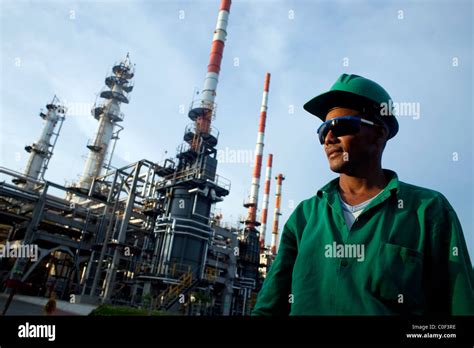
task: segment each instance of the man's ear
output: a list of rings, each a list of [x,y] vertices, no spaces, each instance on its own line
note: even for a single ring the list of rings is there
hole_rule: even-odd
[[[389,134],[389,130],[387,126],[385,125],[375,126],[376,138],[375,141],[378,142],[384,147],[384,145],[388,139]]]

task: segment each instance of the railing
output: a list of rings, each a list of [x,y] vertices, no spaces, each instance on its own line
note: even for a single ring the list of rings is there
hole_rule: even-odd
[[[190,150],[191,150],[191,145],[187,143],[183,143],[179,145],[176,150],[178,154],[186,152]]]
[[[193,114],[193,111],[200,109],[209,110],[211,111],[211,120],[215,120],[216,114],[217,104],[212,102],[207,101],[200,99],[196,99],[191,102],[189,112],[190,115]],[[197,117],[197,112],[194,112],[194,113]]]
[[[159,307],[167,309],[176,301],[179,296],[192,287],[194,283],[198,279],[193,277],[193,272],[191,266],[187,265],[187,271],[180,276],[177,284],[173,284],[168,286],[158,297],[159,303]],[[169,274],[174,274],[177,268],[181,267],[184,265],[177,264],[173,264]]]
[[[129,58],[127,54],[127,56],[124,60],[118,61],[114,63],[112,69],[115,74],[115,70],[121,70],[121,71],[126,73],[127,75],[126,79],[127,78],[131,78],[133,77],[135,72],[135,68],[133,64],[132,65]]]
[[[206,279],[209,281],[214,282],[216,279],[218,275],[217,269],[208,267],[206,267],[204,273],[204,279]]]
[[[87,144],[87,148],[92,149],[94,151],[100,151],[102,148],[102,143],[101,145],[99,139],[95,138],[96,139],[88,139]]]
[[[227,190],[230,191],[231,186],[231,182],[230,180],[226,178],[216,174],[215,177],[214,183],[218,186]]]
[[[143,205],[142,210],[152,210],[157,209],[159,204],[159,200],[157,198],[149,197],[148,197],[144,199],[143,198],[142,203]]]
[[[109,111],[109,112],[105,113],[110,117],[110,119],[116,122],[120,122],[124,120],[124,116],[125,117],[123,112],[115,113],[113,113]]]
[[[104,113],[109,116],[112,120],[116,122],[120,122],[124,120],[124,113],[122,112],[115,113],[110,111],[110,108],[108,102],[101,102],[97,103],[98,102],[94,103],[92,108],[91,111],[92,115],[98,119],[100,115],[101,114]],[[97,114],[95,110],[99,108],[101,110],[100,114],[98,114]]]
[[[177,174],[171,174],[165,177],[165,180],[180,179],[184,178],[195,177],[198,172],[199,172],[197,168],[192,168],[190,169],[185,170],[175,173]]]
[[[18,179],[23,180],[26,182],[30,182],[34,184],[40,185],[44,185],[44,182],[27,176],[22,173],[3,167],[0,166],[0,174],[3,174],[10,177],[11,176]],[[0,185],[3,184],[0,180]],[[1,179],[1,175],[0,175],[0,179]]]
[[[191,266],[189,265],[181,264],[177,263],[173,263],[169,269],[168,270],[167,275],[174,278],[178,276],[180,276],[181,278],[182,275],[187,273],[191,271]]]
[[[219,133],[218,129],[212,126],[211,126],[207,134],[208,134],[212,136],[217,139],[218,139],[219,135]],[[196,133],[196,127],[195,123],[190,123],[192,124],[188,124],[185,128],[185,134],[189,132]],[[205,136],[205,134],[202,135]]]
[[[185,178],[192,178],[201,179],[205,177],[205,170],[198,168],[187,169],[182,171],[165,176],[163,182],[170,180],[177,180]],[[224,177],[216,174],[214,180],[207,179],[207,181],[214,183],[217,186],[226,190],[230,191],[231,185],[231,181]]]
[[[195,178],[200,179],[205,177],[205,170],[198,168],[193,168],[185,170],[175,173],[177,174],[171,174],[163,179],[166,180],[171,180],[176,179],[174,180],[185,178]],[[207,181],[214,183],[217,186],[225,189],[230,191],[231,185],[231,181],[224,177],[216,174],[214,180],[207,179]]]
[[[256,280],[251,278],[244,277],[240,277],[238,280],[239,285],[243,286],[242,287],[254,289],[256,285]]]
[[[161,162],[156,164],[155,169],[156,170],[163,168],[175,169],[175,162],[168,158]]]

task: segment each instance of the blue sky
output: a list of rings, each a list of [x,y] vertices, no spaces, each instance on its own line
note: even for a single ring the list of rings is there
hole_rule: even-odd
[[[474,256],[473,153],[473,72],[472,65],[473,43],[472,30],[473,8],[472,1],[269,1],[233,1],[217,96],[217,117],[213,125],[220,130],[219,151],[254,153],[263,83],[266,71],[272,73],[264,153],[274,153],[273,177],[280,172],[286,176],[283,186],[281,226],[300,201],[314,195],[317,190],[336,175],[329,170],[327,161],[315,133],[320,122],[301,108],[307,100],[329,88],[341,73],[355,73],[377,81],[388,90],[395,102],[418,105],[419,115],[399,116],[400,133],[386,145],[382,166],[396,171],[402,181],[440,191],[447,197],[459,216],[470,252]],[[195,88],[202,88],[219,1],[23,1],[1,0],[0,165],[20,171],[26,166],[27,154],[22,148],[40,135],[42,124],[37,112],[56,94],[68,104],[84,107],[85,112],[68,114],[46,177],[60,183],[76,181],[81,173],[87,152],[86,141],[95,134],[97,122],[87,110],[104,85],[104,78],[113,64],[128,52],[136,66],[135,88],[129,105],[123,106],[125,128],[117,145],[113,165],[118,166],[145,158],[154,161],[164,160],[166,151],[173,156],[182,139],[185,126],[191,122],[182,108],[187,110]],[[241,206],[250,189],[252,163],[221,162],[218,173],[232,181],[232,192],[217,208],[222,210],[225,221],[234,222],[247,211]],[[270,219],[273,215],[275,183],[272,179]]]

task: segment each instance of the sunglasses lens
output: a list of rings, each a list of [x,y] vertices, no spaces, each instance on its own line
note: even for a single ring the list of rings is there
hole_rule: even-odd
[[[318,130],[319,139],[321,144],[324,144],[325,139],[330,130],[331,130],[334,136],[337,137],[356,134],[360,131],[360,120],[350,119],[334,119],[327,123],[323,123]]]
[[[360,131],[360,122],[359,122],[352,120],[338,120],[335,125],[332,129],[333,133],[336,137],[347,135],[351,135],[356,134]]]
[[[318,130],[318,134],[320,143],[323,144],[324,144],[325,139],[331,128],[331,124],[329,123],[323,123],[319,129]]]

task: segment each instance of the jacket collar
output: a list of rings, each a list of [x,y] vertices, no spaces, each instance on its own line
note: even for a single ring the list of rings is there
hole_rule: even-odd
[[[383,172],[390,178],[387,185],[380,194],[374,201],[380,202],[386,198],[391,195],[399,195],[399,184],[398,175],[393,170],[383,169]],[[331,205],[337,201],[338,197],[339,177],[337,177],[325,185],[317,191],[317,197],[325,197]],[[370,203],[376,203],[372,202]]]

